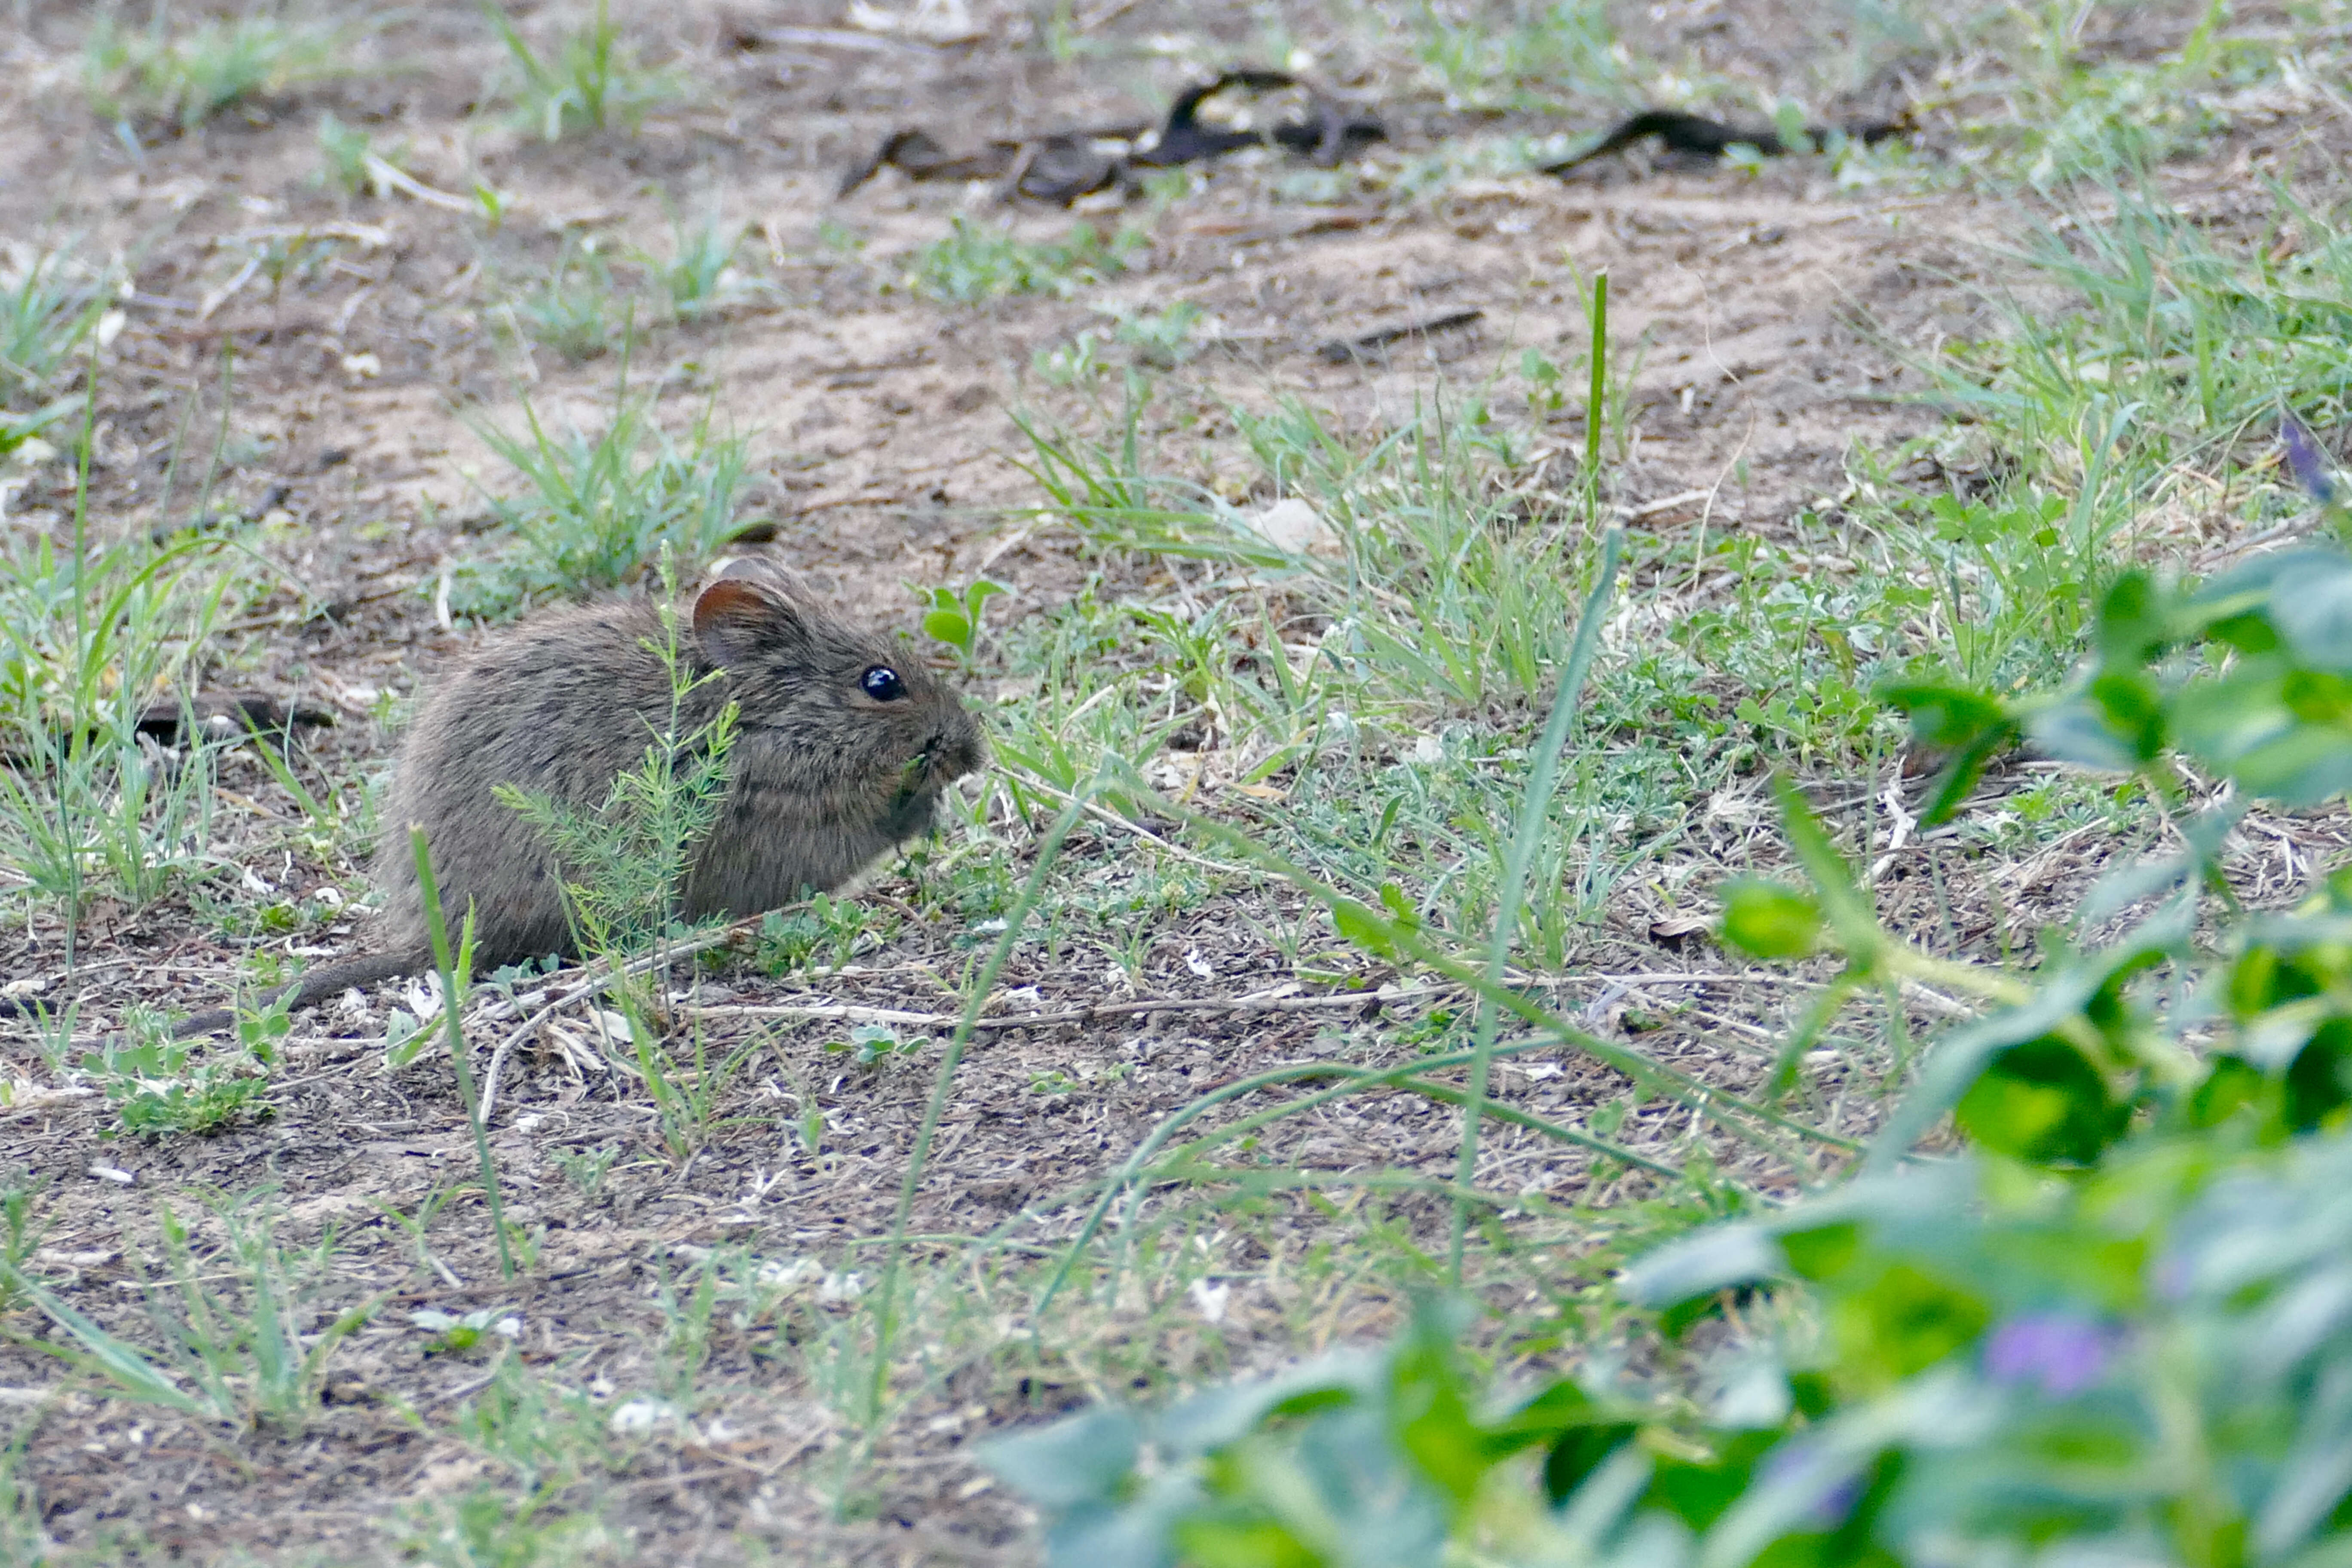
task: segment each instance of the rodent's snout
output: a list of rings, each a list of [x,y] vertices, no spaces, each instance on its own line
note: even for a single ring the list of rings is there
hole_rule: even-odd
[[[924,743],[922,753],[931,780],[942,786],[982,769],[986,760],[986,749],[978,726],[968,715],[959,712],[954,720],[936,727]]]

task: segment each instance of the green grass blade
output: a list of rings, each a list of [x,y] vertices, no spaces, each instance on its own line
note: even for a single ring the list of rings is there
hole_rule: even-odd
[[[1487,958],[1487,982],[1492,988],[1502,988],[1507,956],[1514,942],[1528,872],[1545,833],[1559,759],[1577,710],[1582,685],[1597,647],[1599,630],[1612,599],[1622,542],[1622,531],[1612,527],[1604,535],[1598,579],[1582,609],[1570,656],[1533,761],[1502,883]],[[1463,1194],[1474,1189],[1481,1117],[1484,1111],[1499,1012],[1490,1001],[1482,1000],[1478,1010],[1456,1181]],[[1455,1208],[1449,1247],[1448,1279],[1459,1288],[1468,1213],[1465,1201]]]

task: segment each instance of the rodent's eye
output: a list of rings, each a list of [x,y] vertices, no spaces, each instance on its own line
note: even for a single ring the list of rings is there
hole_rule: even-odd
[[[868,696],[878,701],[891,701],[907,696],[906,688],[896,671],[887,666],[876,666],[866,669],[861,679],[862,688]]]

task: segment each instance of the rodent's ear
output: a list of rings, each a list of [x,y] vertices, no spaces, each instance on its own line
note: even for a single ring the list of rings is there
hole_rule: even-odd
[[[800,609],[785,584],[752,562],[731,562],[698,593],[692,610],[692,628],[707,657],[722,665],[756,649],[805,633]],[[739,574],[737,567],[755,568]]]

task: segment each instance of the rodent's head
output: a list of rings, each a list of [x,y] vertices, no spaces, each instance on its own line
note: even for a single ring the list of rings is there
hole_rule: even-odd
[[[696,595],[691,615],[695,642],[706,666],[725,670],[741,731],[772,752],[808,762],[810,795],[831,799],[870,825],[908,836],[928,826],[938,796],[948,784],[982,766],[986,753],[979,724],[957,698],[904,648],[845,625],[788,574],[761,561],[741,558],[723,563]]]

